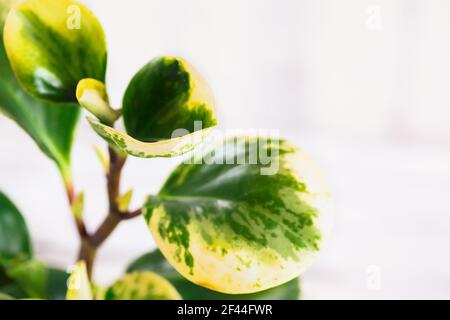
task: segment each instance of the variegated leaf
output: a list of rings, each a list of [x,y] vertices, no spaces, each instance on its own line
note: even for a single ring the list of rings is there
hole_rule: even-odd
[[[330,190],[315,163],[300,150],[279,139],[247,138],[227,139],[204,153],[202,157],[180,165],[171,175],[157,196],[150,196],[145,205],[145,217],[155,240],[163,254],[179,273],[194,283],[216,291],[233,294],[258,292],[282,284],[298,276],[309,267],[319,251],[332,211]]]
[[[68,287],[66,295],[66,300],[93,300],[93,294],[91,284],[89,280],[87,272],[86,265],[83,261],[79,261],[75,266],[68,280],[67,285]]]
[[[19,81],[28,92],[37,97],[56,102],[76,102],[75,94],[77,85],[80,80],[86,78],[93,78],[104,82],[107,62],[107,54],[105,36],[100,23],[90,10],[79,2],[70,0],[26,0],[18,3],[10,12],[5,22],[4,40],[7,53],[13,69]]]
[[[108,288],[105,293],[105,300],[177,300],[182,299],[177,291],[166,279],[152,272],[132,272],[134,273],[127,274]]]
[[[191,132],[198,130],[198,122],[204,130],[218,124],[215,116],[215,100],[207,83],[199,73],[184,59],[177,57],[160,57],[152,60],[139,71],[132,79],[125,93],[123,101],[123,113],[124,121],[128,134],[138,140],[146,142],[151,142],[170,139],[175,131],[181,129]]]
[[[95,131],[106,141],[111,145],[121,151],[130,155],[143,158],[168,157],[172,157],[180,155],[192,150],[197,145],[201,143],[208,134],[212,128],[204,129],[182,136],[166,140],[154,142],[145,142],[135,139],[127,134],[107,125],[103,124],[96,120],[88,116],[88,120]]]
[[[138,258],[129,265],[126,272],[147,271],[152,271],[162,276],[171,283],[185,300],[296,300],[300,299],[301,291],[301,282],[298,277],[282,285],[255,293],[249,294],[239,294],[235,295],[219,293],[197,285],[191,282],[178,273],[167,261],[163,256],[159,250],[155,250]]]

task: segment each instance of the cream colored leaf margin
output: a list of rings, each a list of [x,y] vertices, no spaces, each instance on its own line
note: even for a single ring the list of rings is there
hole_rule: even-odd
[[[103,124],[91,117],[86,117],[94,130],[98,134],[111,145],[121,151],[133,156],[144,158],[167,157],[172,157],[181,155],[192,150],[196,146],[201,143],[214,127],[204,129],[179,137],[156,142],[143,142],[133,138],[127,134],[109,126]]]
[[[93,300],[93,294],[90,282],[88,278],[86,266],[84,262],[80,260],[75,266],[67,282],[68,288],[66,295],[66,300]]]

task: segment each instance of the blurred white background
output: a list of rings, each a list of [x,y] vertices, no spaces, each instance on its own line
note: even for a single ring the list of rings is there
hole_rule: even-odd
[[[209,81],[218,101],[221,128],[277,129],[320,163],[329,179],[335,194],[336,212],[334,232],[313,267],[304,274],[304,298],[450,298],[450,2],[446,0],[212,0],[131,0],[125,1],[85,0],[105,26],[109,47],[108,84],[113,103],[119,107],[126,86],[132,75],[150,59],[160,55],[182,55],[193,63]],[[77,250],[77,238],[60,180],[53,164],[44,157],[30,139],[9,120],[0,117],[0,188],[10,195],[25,214],[37,247],[38,256],[52,264],[63,267],[73,263]],[[90,229],[96,227],[105,214],[106,197],[101,166],[93,151],[92,144],[103,144],[83,120],[79,128],[73,158],[76,189],[86,191],[86,216]],[[118,277],[130,260],[155,247],[143,221],[139,219],[121,225],[100,251],[94,276],[101,283],[107,283]],[[125,169],[123,190],[135,188],[134,206],[138,206],[147,193],[156,193],[176,162],[165,159],[148,160],[132,158]]]

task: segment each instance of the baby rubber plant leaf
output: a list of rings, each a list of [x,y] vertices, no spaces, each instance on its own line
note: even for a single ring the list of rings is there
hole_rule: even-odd
[[[135,272],[126,275],[117,281],[107,289],[104,296],[105,300],[180,300],[181,298],[178,292],[171,284],[171,283],[159,275],[152,272]]]
[[[7,54],[17,79],[28,92],[37,97],[59,103],[76,102],[76,88],[79,81],[85,78],[92,78],[104,82],[105,78],[107,59],[107,53],[105,35],[99,21],[89,9],[77,1],[65,0],[26,0],[18,3],[9,13],[5,22],[4,41]]]
[[[11,296],[0,292],[0,300],[13,300],[15,299]]]
[[[68,280],[67,285],[68,286],[66,296],[66,300],[93,300],[93,294],[90,281],[89,280],[87,272],[86,265],[83,261],[79,261],[75,266]]]
[[[48,275],[48,271],[46,266],[43,262],[35,260],[30,260],[20,263],[19,263],[8,269],[7,273],[9,277],[17,282],[20,286],[28,294],[27,298],[31,298],[46,299],[48,295],[47,288]]]
[[[217,123],[215,115],[215,101],[209,87],[206,82],[194,68],[182,58],[172,57],[163,57],[152,60],[139,71],[132,79],[124,95],[122,112],[127,133],[122,132],[93,119],[88,119],[96,132],[114,147],[133,156],[148,158],[155,157],[170,157],[179,155],[191,150],[200,143],[203,139]],[[97,96],[101,96],[101,91]]]
[[[3,261],[5,263],[12,260],[29,260],[32,256],[32,247],[28,230],[25,220],[17,208],[7,196],[0,191],[0,265]]]
[[[253,293],[271,288],[287,282],[297,277],[309,267],[320,249],[323,238],[327,232],[332,210],[330,191],[315,163],[302,152],[283,140],[252,137],[229,138],[179,166],[168,179],[158,195],[148,197],[144,209],[144,215],[159,249],[176,270],[189,280],[201,286],[224,293],[235,294]]]
[[[255,293],[249,294],[243,294],[233,295],[216,292],[197,285],[189,281],[178,273],[166,260],[159,250],[156,250],[140,257],[130,264],[127,270],[127,273],[139,271],[152,271],[166,278],[177,290],[184,300],[296,300],[300,299],[300,294],[301,290],[300,283],[300,279],[296,278],[282,285]]]
[[[70,156],[75,128],[79,118],[80,108],[73,104],[61,105],[57,105],[45,102],[34,98],[27,94],[17,81],[11,68],[6,55],[2,41],[0,41],[0,114],[2,113],[14,121],[26,131],[44,153],[50,158],[55,161],[63,175],[65,180],[70,180]],[[0,29],[3,30],[4,14],[16,0],[5,1],[0,3]]]

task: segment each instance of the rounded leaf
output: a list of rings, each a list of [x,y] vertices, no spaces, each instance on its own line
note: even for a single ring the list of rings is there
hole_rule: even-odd
[[[123,113],[124,121],[128,134],[141,141],[157,141],[171,138],[175,130],[182,129],[192,132],[198,130],[201,122],[201,128],[208,128],[216,125],[215,110],[215,102],[208,84],[188,62],[181,58],[175,57],[161,57],[151,61],[138,72],[130,82],[123,99]]]
[[[210,290],[192,283],[178,273],[166,260],[159,250],[155,250],[138,258],[129,265],[127,272],[144,271],[152,271],[166,278],[177,290],[184,300],[296,300],[300,299],[300,279],[296,278],[282,285],[266,290],[261,291],[256,293],[235,295],[225,294]]]
[[[152,272],[133,272],[135,273],[128,274],[116,282],[106,290],[105,296],[105,300],[177,300],[181,299],[180,295],[172,285],[164,278]]]
[[[29,233],[24,219],[16,207],[6,195],[0,192],[0,262],[6,262],[10,260],[25,260],[31,258],[32,254],[32,248]]]
[[[283,140],[256,138],[245,138],[229,139],[205,152],[202,157],[180,165],[171,175],[158,195],[149,197],[145,206],[145,216],[154,238],[163,254],[179,273],[196,284],[216,291],[233,294],[258,292],[282,284],[298,276],[310,266],[320,248],[332,211],[330,192],[316,164],[302,152]]]
[[[107,59],[107,54],[105,36],[102,28],[98,20],[88,8],[78,2],[69,0],[27,0],[21,2],[12,9],[8,15],[5,25],[4,34],[5,47],[12,67],[18,80],[29,93],[38,97],[56,102],[76,102],[76,88],[79,81],[85,78],[94,78],[104,83]]]

